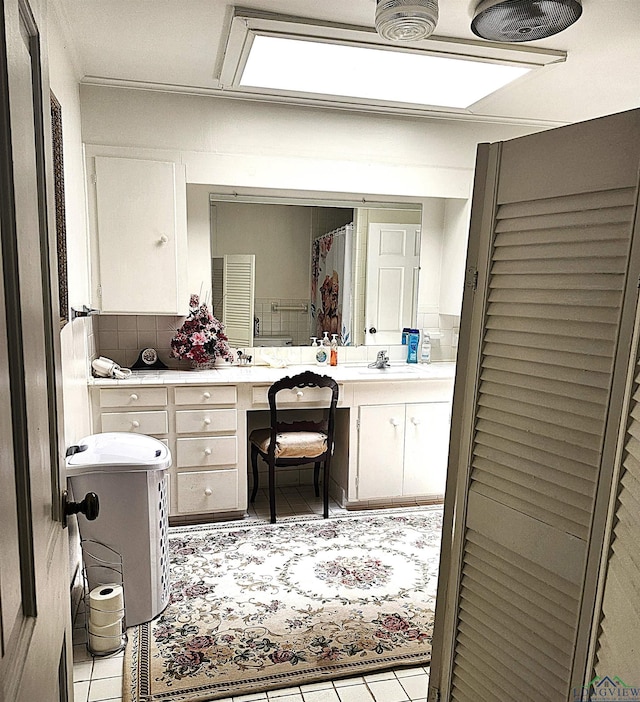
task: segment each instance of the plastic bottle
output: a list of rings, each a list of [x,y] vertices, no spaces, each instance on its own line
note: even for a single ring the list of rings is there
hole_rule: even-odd
[[[330,366],[338,366],[338,349],[337,334],[332,334],[332,338],[330,344]]]
[[[315,350],[315,356],[316,364],[320,366],[327,365],[329,358],[329,348],[324,345],[324,343],[319,340],[317,342],[317,346]],[[325,332],[326,337],[327,332]]]
[[[425,330],[423,330],[422,338],[421,351],[420,359],[421,363],[431,363],[431,342],[429,333]]]
[[[409,332],[407,342],[407,363],[417,363],[418,359],[418,348],[420,335],[417,329],[411,329]]]

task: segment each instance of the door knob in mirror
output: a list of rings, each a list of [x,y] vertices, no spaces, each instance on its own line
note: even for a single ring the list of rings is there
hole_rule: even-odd
[[[69,500],[68,492],[65,489],[62,494],[62,520],[63,528],[67,528],[67,517],[74,514],[83,513],[89,521],[95,520],[99,514],[99,499],[96,493],[92,492],[87,493],[81,502],[74,502]]]

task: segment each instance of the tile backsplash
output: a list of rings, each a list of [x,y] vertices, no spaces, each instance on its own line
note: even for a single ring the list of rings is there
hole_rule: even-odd
[[[178,361],[169,357],[171,339],[184,320],[183,316],[123,315],[100,315],[95,318],[96,354],[110,358],[120,365],[128,368],[136,361],[141,350],[148,347],[155,348],[158,352],[159,358],[170,367],[176,367],[180,365]]]
[[[93,337],[90,349],[91,359],[100,355],[110,358],[123,367],[132,367],[143,348],[152,347],[158,351],[159,358],[170,368],[186,368],[189,364],[170,357],[170,341],[184,320],[181,316],[126,315],[98,315],[93,318]],[[452,361],[456,359],[457,349],[457,335],[459,328],[459,317],[452,315],[418,314],[418,327],[421,331],[426,330],[432,334],[432,361]],[[264,353],[281,358],[290,364],[302,364],[313,363],[313,353],[301,331],[296,335],[272,324],[268,335],[287,335],[293,338],[293,347],[253,349],[254,362],[260,363]],[[406,359],[406,348],[400,344],[383,347],[343,347],[340,351],[340,363],[366,362],[374,360],[379,348],[386,348],[392,361],[401,361]]]

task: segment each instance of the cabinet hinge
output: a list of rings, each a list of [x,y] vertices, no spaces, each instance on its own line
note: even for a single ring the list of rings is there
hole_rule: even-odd
[[[360,418],[357,418],[356,423],[356,427],[358,432],[360,429]]]
[[[91,176],[91,180],[94,185],[97,184],[97,177],[96,173],[92,173]]]
[[[477,269],[473,267],[469,267],[466,271],[465,282],[465,287],[471,287],[473,291],[477,290],[478,278],[478,273]]]
[[[101,284],[98,284],[97,287],[97,294],[99,298],[102,298],[102,288]]]
[[[359,485],[359,476],[356,476],[355,479],[355,485],[357,489]]]

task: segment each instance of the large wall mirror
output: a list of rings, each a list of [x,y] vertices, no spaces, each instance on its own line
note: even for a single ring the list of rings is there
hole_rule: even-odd
[[[416,327],[419,310],[438,313],[443,244],[450,201],[439,198],[398,202],[283,196],[229,195],[208,185],[187,185],[190,247],[193,266],[202,265],[205,216],[209,239],[207,250],[210,262],[208,282],[214,313],[233,329],[235,320],[225,319],[225,300],[234,299],[233,310],[250,309],[252,346],[309,345],[312,337],[334,332],[348,345],[400,344],[402,327]],[[253,259],[252,265],[241,272],[240,283],[232,285],[234,260],[245,261],[245,256]],[[197,231],[200,238],[198,262],[191,252]],[[251,296],[251,307],[238,301]]]

